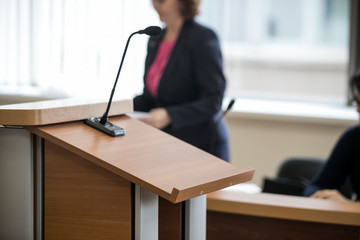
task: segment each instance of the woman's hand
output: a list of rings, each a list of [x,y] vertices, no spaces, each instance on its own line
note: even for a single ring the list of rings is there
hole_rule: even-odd
[[[324,190],[320,190],[316,192],[312,195],[310,196],[311,198],[326,199],[331,199],[345,202],[346,201],[351,201],[345,197],[337,190],[334,190],[326,189]]]
[[[171,119],[166,109],[164,108],[157,108],[153,109],[149,112],[150,116],[146,118],[145,118],[138,119],[156,128],[161,129],[162,129],[166,127],[171,123]]]

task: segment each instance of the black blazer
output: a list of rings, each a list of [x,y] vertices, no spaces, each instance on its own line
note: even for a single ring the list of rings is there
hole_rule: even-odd
[[[149,92],[145,84],[144,90],[143,94],[134,98],[134,111],[148,111],[154,108],[161,107],[165,107],[170,115],[172,122],[170,126],[163,130],[168,133],[202,149],[209,151],[211,147],[212,142],[227,142],[228,136],[225,124],[222,120],[215,127],[215,124],[219,118],[226,84],[223,72],[222,57],[219,42],[215,33],[211,30],[193,21],[186,21],[183,26],[173,49],[158,86],[158,97],[154,98]],[[166,30],[166,28],[159,36],[151,37],[148,43],[148,51],[145,63],[145,76],[156,55],[157,50]]]

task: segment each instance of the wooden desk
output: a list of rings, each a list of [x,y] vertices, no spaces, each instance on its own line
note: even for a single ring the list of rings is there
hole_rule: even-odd
[[[208,194],[207,201],[207,240],[218,239],[293,239],[305,240],[306,239],[323,239],[330,240],[349,239],[360,240],[360,203],[343,203],[334,201],[264,193],[251,194],[229,191],[225,189]]]
[[[49,124],[60,123],[85,119],[89,117],[102,116],[107,106],[107,102],[96,100],[72,98],[60,99],[27,103],[4,105],[0,106],[0,125],[25,126],[35,126]],[[109,116],[119,115],[132,112],[133,110],[133,101],[125,99],[123,100],[112,101],[112,106],[109,112]]]

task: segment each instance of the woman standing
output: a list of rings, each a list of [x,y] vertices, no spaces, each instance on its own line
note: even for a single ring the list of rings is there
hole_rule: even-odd
[[[150,113],[148,117],[141,120],[193,145],[229,162],[228,135],[225,122],[221,117],[221,108],[226,84],[223,72],[222,56],[218,39],[214,32],[194,21],[194,17],[198,14],[199,0],[153,0],[153,5],[165,27],[162,33],[158,36],[149,38],[148,51],[145,63],[144,90],[142,94],[134,98],[134,111],[145,111]]]

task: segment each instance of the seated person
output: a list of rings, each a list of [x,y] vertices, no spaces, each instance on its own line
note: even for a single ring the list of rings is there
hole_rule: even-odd
[[[308,186],[304,189],[304,195],[315,198],[328,199],[334,199],[344,201],[351,201],[343,196],[338,190],[349,176],[353,192],[357,194],[358,201],[360,198],[360,127],[358,123],[357,125],[351,127],[345,131],[337,143],[329,159],[319,173]],[[357,105],[357,110],[360,114],[360,71],[355,75],[354,75],[351,81],[351,86],[353,90],[354,99]]]

